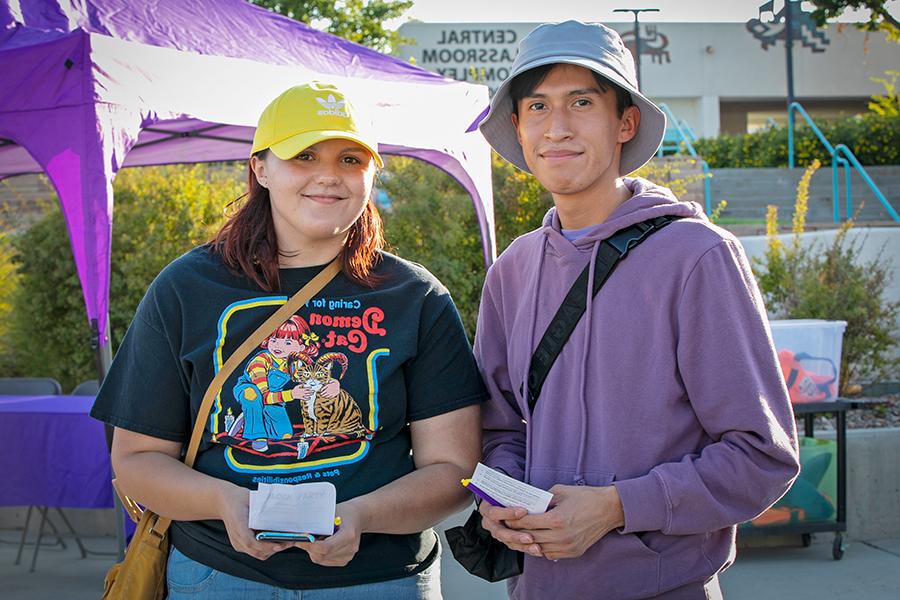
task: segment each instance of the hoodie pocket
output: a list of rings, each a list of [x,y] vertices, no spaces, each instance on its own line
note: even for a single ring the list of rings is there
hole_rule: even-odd
[[[586,551],[582,557],[532,568],[532,573],[550,577],[553,583],[547,589],[565,590],[565,594],[557,597],[577,597],[618,598],[622,599],[643,598],[658,594],[660,587],[661,556],[644,543],[639,534],[623,533],[617,529],[608,533]],[[547,467],[532,467],[529,471],[531,484],[546,490],[557,484],[577,485],[574,469]],[[614,474],[596,471],[582,473],[584,485],[595,487],[610,486],[615,479]],[[544,560],[526,556],[525,576],[529,579],[528,565]]]

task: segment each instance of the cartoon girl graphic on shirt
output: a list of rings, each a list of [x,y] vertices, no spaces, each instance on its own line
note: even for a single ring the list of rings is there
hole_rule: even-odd
[[[243,439],[252,440],[252,449],[263,453],[268,450],[267,439],[289,439],[293,434],[293,427],[285,407],[286,403],[295,400],[305,401],[312,392],[302,387],[285,388],[291,383],[290,362],[298,360],[312,360],[319,352],[318,337],[311,331],[307,322],[300,316],[294,315],[286,321],[261,344],[262,351],[249,361],[233,389],[234,397],[240,402],[243,413]],[[340,393],[340,383],[332,378],[319,393],[326,397],[334,397]]]

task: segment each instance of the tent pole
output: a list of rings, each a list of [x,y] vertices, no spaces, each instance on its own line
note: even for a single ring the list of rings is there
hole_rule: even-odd
[[[111,344],[109,333],[109,319],[107,314],[105,334],[101,339],[97,319],[91,319],[91,326],[92,338],[91,343],[94,351],[98,376],[98,381],[102,383],[110,367],[112,361]],[[113,493],[114,506],[113,511],[116,516],[116,532],[118,560],[124,560],[126,545],[126,536],[124,518],[125,514],[118,493]],[[113,427],[108,424],[104,424],[107,446],[110,451],[112,447]],[[105,339],[106,343],[101,343]]]
[[[99,332],[97,319],[91,319],[91,331],[92,337],[91,344],[95,354],[95,358],[98,377],[98,381],[102,382],[111,365],[112,359],[111,347],[109,335],[109,320],[107,315],[105,331],[103,336],[101,337]],[[104,338],[106,341],[105,345],[103,342]]]

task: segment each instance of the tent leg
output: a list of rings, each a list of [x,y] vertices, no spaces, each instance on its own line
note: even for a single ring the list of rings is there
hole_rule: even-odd
[[[96,367],[98,374],[98,380],[101,384],[110,367],[112,360],[111,345],[109,335],[109,321],[107,316],[104,339],[105,337],[106,343],[101,343],[102,339],[99,333],[97,319],[91,319],[92,341],[92,348],[95,352]]]
[[[91,323],[92,335],[92,346],[95,352],[95,357],[98,376],[98,381],[102,384],[106,374],[109,370],[112,361],[111,342],[109,334],[109,318],[107,313],[105,332],[106,344],[101,344],[97,319],[92,319]],[[116,520],[117,551],[119,560],[123,560],[126,548],[125,538],[124,511],[117,494],[113,493],[114,504],[113,509]],[[106,437],[107,447],[111,452],[113,433],[113,427],[106,423],[104,427]]]

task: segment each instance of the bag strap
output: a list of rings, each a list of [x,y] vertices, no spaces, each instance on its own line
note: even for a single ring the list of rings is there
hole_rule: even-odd
[[[533,411],[542,388],[552,366],[586,310],[586,296],[590,267],[590,262],[583,270],[573,284],[547,328],[532,356],[527,381],[527,398],[530,410]],[[682,217],[662,216],[631,225],[616,232],[601,242],[595,264],[592,298],[596,296],[615,268],[627,255],[629,251],[665,226]]]
[[[267,338],[285,321],[304,305],[341,271],[340,258],[336,258],[294,295],[254,331],[231,355],[210,383],[202,400],[185,454],[184,463],[189,467],[193,467],[205,428],[206,421],[214,401],[227,379],[239,365],[263,340]],[[172,520],[159,515],[156,522],[148,532],[163,537]],[[135,504],[130,498],[122,497],[123,505],[128,507],[129,514],[134,518],[133,508]],[[114,488],[118,490],[113,479]]]
[[[834,363],[830,358],[813,356],[805,352],[801,352],[794,355],[795,360],[799,362],[808,361],[817,361],[826,363],[831,367],[832,373],[832,378],[826,383],[829,384],[834,383],[837,378],[837,369]]]

